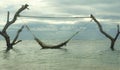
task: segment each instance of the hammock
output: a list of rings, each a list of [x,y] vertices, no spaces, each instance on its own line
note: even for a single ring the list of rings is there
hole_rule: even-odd
[[[51,48],[60,48],[67,45],[67,44],[75,35],[79,33],[79,31],[78,31],[70,37],[70,38],[63,42],[56,45],[52,45],[51,47],[51,45],[47,45],[44,43],[34,35],[30,29],[27,25],[24,26],[30,31],[34,38],[34,40],[44,49],[49,48],[53,49]]]

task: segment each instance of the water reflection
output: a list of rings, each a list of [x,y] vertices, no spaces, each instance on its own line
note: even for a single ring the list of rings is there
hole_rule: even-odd
[[[15,48],[12,49],[12,50],[17,53],[20,53],[20,50]]]
[[[50,50],[60,50],[66,52],[68,51],[67,48],[55,48]],[[42,48],[39,50],[45,50],[47,49],[42,49]]]
[[[3,54],[3,58],[5,59],[9,59],[10,55],[10,52],[8,52],[4,51]]]
[[[0,66],[1,70],[3,69],[6,70],[35,70],[55,70],[89,70],[119,70],[120,60],[120,50],[112,51],[106,45],[106,41],[105,43],[101,41],[100,42],[92,41],[88,41],[86,45],[86,41],[75,41],[69,44],[68,45],[68,46],[58,49],[39,49],[40,47],[33,41],[26,41],[16,47],[12,50],[9,51],[11,52],[5,53],[2,50],[0,53],[0,61],[1,59]],[[118,46],[119,48],[119,45]],[[1,56],[2,55],[4,56]],[[5,68],[7,69],[4,69]]]

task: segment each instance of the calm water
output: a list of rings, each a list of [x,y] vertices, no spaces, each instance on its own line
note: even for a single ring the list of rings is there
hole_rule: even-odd
[[[66,46],[61,49],[40,49],[40,47],[35,41],[31,40],[27,40],[18,44],[14,47],[15,51],[11,50],[10,53],[5,54],[4,52],[3,54],[5,47],[5,43],[4,41],[0,41],[0,70],[120,70],[120,45],[119,43],[120,41],[117,42],[115,47],[117,50],[113,52],[109,49],[109,40],[104,40],[106,41],[100,40],[92,40],[88,41],[74,40],[70,41],[67,46]],[[45,41],[46,43],[51,44],[55,43],[59,43],[61,41],[50,40],[49,41]]]

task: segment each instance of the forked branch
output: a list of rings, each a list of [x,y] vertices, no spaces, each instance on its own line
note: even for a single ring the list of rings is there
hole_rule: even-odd
[[[118,37],[120,33],[120,29],[118,24],[117,26],[117,33],[114,39],[116,40]]]
[[[17,32],[17,33],[12,43],[14,45],[22,41],[22,40],[17,41],[18,38],[21,31],[23,30],[24,26],[22,26]]]
[[[97,24],[101,33],[104,34],[107,38],[112,39],[114,38],[111,36],[103,30],[102,26],[98,20],[91,14],[91,16],[90,16]]]
[[[111,42],[111,46],[110,47],[113,52],[114,50],[114,46],[117,39],[120,33],[120,29],[118,24],[117,27],[117,32],[115,36],[116,37],[113,37],[107,33],[103,30],[102,26],[98,20],[91,14],[91,16],[90,16],[96,23],[98,25],[99,31],[109,39],[110,39]]]
[[[6,32],[7,28],[17,20],[17,18],[22,11],[26,9],[27,9],[28,5],[26,4],[24,5],[19,9],[18,10],[15,14],[12,20],[10,22],[9,19],[9,11],[7,17],[7,22],[5,26],[2,31],[5,32]]]

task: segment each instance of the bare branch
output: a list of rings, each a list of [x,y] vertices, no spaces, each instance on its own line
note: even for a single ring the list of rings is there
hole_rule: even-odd
[[[20,42],[22,42],[22,40],[19,40],[14,43],[12,44],[15,45]]]
[[[8,10],[7,17],[7,24],[9,21],[9,16],[10,14]]]
[[[119,29],[119,25],[117,25],[117,33],[114,39],[114,40],[118,40],[117,39],[120,33]]]
[[[14,23],[19,15],[23,10],[27,9],[28,5],[26,4],[22,6],[15,14],[13,20],[12,18],[12,22],[11,20],[10,23]]]
[[[117,31],[120,32],[119,23],[117,26]]]
[[[5,32],[10,25],[14,23],[17,19],[17,18],[22,11],[26,9],[27,9],[28,5],[26,4],[24,5],[19,9],[18,10],[15,14],[12,20],[10,21],[7,19],[9,22],[8,21],[3,29],[3,32]],[[9,15],[9,13],[7,14]],[[9,16],[7,17],[9,18]]]
[[[3,34],[0,30],[0,35],[3,36]]]
[[[1,30],[0,33],[1,34],[2,34]]]
[[[113,40],[113,37],[111,36],[103,30],[102,26],[98,20],[91,14],[91,16],[90,16],[97,24],[101,33],[105,35],[106,37],[112,40]]]
[[[2,35],[5,39],[8,38],[8,35],[5,31],[5,33],[0,31],[0,35]]]
[[[7,20],[6,24],[3,29],[3,30],[1,31],[5,33],[6,29],[5,31],[6,26],[8,26],[9,20],[9,16],[10,14],[8,10],[7,15]]]
[[[22,26],[18,31],[12,43],[13,44],[15,44],[18,38],[21,31],[23,30],[24,26]]]

